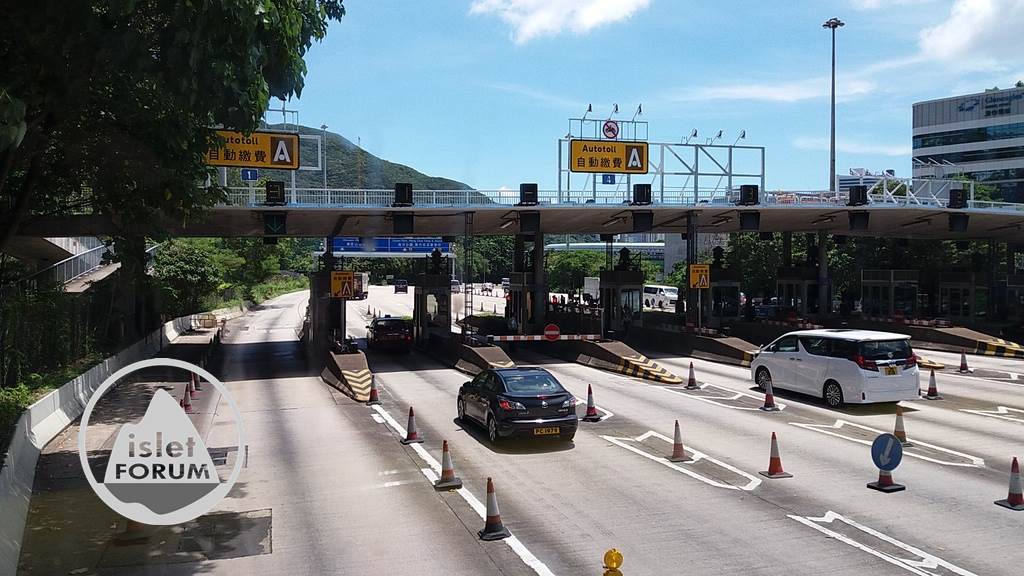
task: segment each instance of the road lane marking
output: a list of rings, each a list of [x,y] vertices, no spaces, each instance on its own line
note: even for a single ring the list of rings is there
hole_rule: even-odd
[[[1024,410],[999,405],[995,410],[982,410],[960,409],[960,411],[973,414],[1015,422],[1024,423]],[[1019,413],[1019,417],[1010,416],[1010,412]]]
[[[832,511],[828,511],[824,516],[818,517],[791,515],[787,516],[828,536],[873,555],[889,563],[915,574],[923,576],[937,576],[932,570],[943,568],[947,571],[964,576],[977,576],[976,574],[939,558],[869,527],[860,524]],[[919,560],[901,557],[874,548],[849,536],[822,526],[818,522],[831,524],[837,520],[868,535],[920,558]]]
[[[761,480],[726,463],[713,458],[691,447],[688,448],[693,457],[690,462],[676,463],[670,462],[667,458],[654,455],[629,443],[640,442],[652,437],[660,439],[671,445],[675,441],[654,431],[649,431],[635,438],[601,435],[600,437],[621,447],[712,486],[727,489],[749,491],[754,489],[761,484]],[[705,460],[749,480],[747,484],[743,486],[728,484],[706,477],[694,471],[681,466],[680,464],[691,466]]]
[[[385,424],[385,419],[378,414],[374,413],[375,414],[371,414],[372,419],[377,423],[380,424]]]
[[[701,396],[684,390],[654,386],[657,388],[683,396],[723,407],[740,410],[760,411],[760,406],[743,406],[727,404],[718,401],[736,401],[744,397],[750,398],[761,404],[764,400],[752,394],[737,391],[718,385],[706,383],[699,389],[715,388],[732,394],[729,396]],[[786,405],[780,402],[775,402],[776,406],[781,410],[785,409]]]
[[[908,456],[943,465],[966,467],[985,467],[984,459],[978,457],[930,444],[907,437],[915,446],[905,448],[903,452],[904,456]],[[829,425],[791,422],[788,424],[809,430],[845,439],[865,445],[870,446],[873,441],[844,435],[834,431],[847,427],[856,428],[878,434],[886,433],[887,431],[877,429],[840,419],[836,419],[835,424]],[[925,448],[959,457],[966,460],[970,460],[970,463],[944,461],[914,452],[915,448]]]
[[[595,404],[594,406],[597,411],[604,413],[597,422],[603,421],[615,415],[614,413],[599,406]],[[582,400],[578,397],[575,397],[578,405],[582,404],[586,408],[586,400]]]
[[[521,560],[540,576],[555,576],[553,572],[514,536],[502,540],[521,558]],[[441,465],[420,443],[408,445],[429,467],[420,470],[432,482],[438,478],[441,470]],[[486,507],[470,492],[465,487],[455,490],[483,520],[486,516]],[[374,405],[373,410],[382,417],[393,430],[402,438],[407,436],[407,430],[380,405]]]
[[[943,377],[952,377],[966,379],[976,381],[982,381],[1020,387],[1024,387],[1024,383],[1020,383],[1016,381],[1010,381],[1012,380],[1017,380],[1011,376],[1009,380],[996,378],[966,374],[961,374],[955,372],[943,373]]]

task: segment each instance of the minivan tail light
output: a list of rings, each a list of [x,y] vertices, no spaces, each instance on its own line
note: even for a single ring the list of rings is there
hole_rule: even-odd
[[[906,368],[910,368],[916,366],[918,361],[918,358],[915,353],[912,353],[906,360],[904,365]]]
[[[854,361],[861,369],[873,371],[878,371],[877,363],[873,360],[866,359],[863,355],[858,354],[853,357]]]

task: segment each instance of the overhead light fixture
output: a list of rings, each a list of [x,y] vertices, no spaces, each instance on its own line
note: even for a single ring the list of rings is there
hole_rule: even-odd
[[[835,220],[835,216],[823,216],[812,221],[810,225],[816,225],[833,222]]]
[[[507,219],[509,220],[505,220],[499,225],[499,229],[503,230],[508,228],[514,224],[515,224],[515,220],[513,219]]]
[[[931,224],[932,217],[922,217],[903,224],[900,226],[903,228],[909,227],[922,224]]]

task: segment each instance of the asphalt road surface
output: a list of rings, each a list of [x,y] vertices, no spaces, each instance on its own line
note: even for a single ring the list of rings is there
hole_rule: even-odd
[[[551,358],[540,349],[519,348],[511,357],[519,364],[544,366],[581,400],[591,384],[604,420],[581,425],[573,443],[530,439],[490,445],[483,430],[456,420],[456,391],[469,377],[424,354],[369,351],[367,357],[381,391],[381,407],[360,406],[321,382],[317,361],[307,362],[295,337],[307,295],[300,293],[281,297],[228,324],[220,373],[241,408],[250,444],[248,467],[218,510],[272,515],[272,542],[248,555],[149,566],[149,574],[243,574],[600,575],[602,553],[615,546],[624,554],[624,575],[714,574],[718,575],[1019,574],[1024,558],[1024,515],[992,504],[1007,495],[1010,457],[1024,455],[1024,381],[938,373],[938,383],[945,400],[904,402],[907,433],[913,443],[892,476],[908,490],[886,495],[864,487],[878,478],[867,445],[878,433],[893,431],[894,406],[876,405],[830,410],[818,399],[776,391],[784,409],[773,414],[756,409],[763,401],[745,368],[693,359],[701,391],[661,385]],[[348,303],[348,334],[363,338],[370,309],[397,316],[411,315],[412,297],[377,287],[368,300]],[[493,477],[503,520],[516,538],[497,542],[479,541],[487,477]],[[448,439],[463,491],[436,493],[432,487],[443,441]],[[771,480],[757,473],[768,468],[770,433],[778,433],[783,465],[793,478]],[[231,418],[217,410],[209,427],[208,447],[230,443]],[[691,462],[667,463],[676,418]],[[414,406],[422,445],[401,445],[409,408]],[[684,378],[691,359],[644,352]],[[101,566],[100,574],[137,574],[143,570],[137,566]],[[82,564],[61,566],[64,574]]]

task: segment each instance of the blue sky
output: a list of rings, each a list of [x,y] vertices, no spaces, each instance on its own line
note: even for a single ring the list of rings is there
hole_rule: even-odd
[[[519,182],[534,181],[549,190],[557,185],[557,139],[567,132],[569,117],[579,117],[591,102],[596,116],[607,117],[614,102],[627,120],[641,102],[651,141],[677,141],[696,127],[702,140],[722,129],[727,144],[746,129],[746,144],[766,146],[768,188],[827,189],[829,34],[820,24],[835,15],[847,22],[838,32],[837,170],[896,168],[898,175],[910,175],[911,103],[1010,84],[1024,77],[1024,0],[843,0],[837,1],[651,0],[347,0],[347,16],[307,55],[308,73],[302,97],[288,106],[299,110],[301,123],[317,126],[324,123],[376,155],[411,166],[425,173],[460,180],[480,189],[516,188]]]

